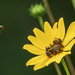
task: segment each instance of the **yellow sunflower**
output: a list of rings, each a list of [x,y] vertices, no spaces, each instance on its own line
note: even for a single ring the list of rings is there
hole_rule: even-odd
[[[34,68],[32,69],[36,70],[40,69],[46,66],[47,66],[53,62],[60,63],[61,59],[65,56],[69,54],[71,54],[71,49],[75,42],[75,38],[74,40],[75,34],[75,21],[71,23],[66,33],[66,36],[65,33],[65,27],[64,23],[63,18],[60,18],[58,22],[57,22],[53,25],[53,29],[51,26],[48,22],[44,22],[44,32],[38,29],[39,28],[34,28],[33,31],[35,35],[35,36],[30,35],[28,36],[28,40],[31,41],[32,44],[25,44],[23,47],[23,49],[25,49],[31,53],[36,55],[38,55],[34,57],[29,60],[26,64],[26,66],[33,65],[34,65]]]

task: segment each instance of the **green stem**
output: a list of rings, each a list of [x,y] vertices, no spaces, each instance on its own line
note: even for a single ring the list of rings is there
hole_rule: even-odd
[[[41,27],[44,32],[44,26],[42,16],[39,16],[38,19]]]
[[[63,57],[61,61],[61,62],[65,70],[67,75],[70,75],[70,73],[67,66],[65,61]]]

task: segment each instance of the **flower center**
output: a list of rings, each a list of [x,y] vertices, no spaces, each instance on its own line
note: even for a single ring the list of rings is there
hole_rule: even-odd
[[[63,45],[60,43],[62,43],[61,39],[56,39],[53,41],[53,45],[50,44],[50,47],[46,47],[46,52],[47,56],[51,57],[62,52],[63,48]]]

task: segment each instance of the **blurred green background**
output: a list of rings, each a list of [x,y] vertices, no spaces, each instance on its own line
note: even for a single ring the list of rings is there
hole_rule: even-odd
[[[28,52],[22,49],[24,44],[29,43],[30,43],[27,38],[28,35],[33,35],[33,31],[32,31],[34,27],[40,28],[38,20],[29,15],[29,13],[28,9],[30,8],[31,4],[34,4],[42,2],[42,0],[0,0],[0,25],[1,23],[4,27],[4,29],[3,29],[1,34],[0,35],[0,75],[48,75],[46,74],[51,75],[57,75],[54,65],[52,64],[47,67],[44,68],[36,71],[33,71],[33,66],[27,67],[25,66],[27,65],[25,65],[27,61],[31,58],[35,56],[36,55],[31,54]],[[72,5],[71,0],[48,0],[49,6],[50,4],[51,9],[56,21],[59,21],[57,20],[61,17],[64,17],[66,28],[67,29],[69,25],[72,21],[75,21],[75,12]],[[75,68],[75,47],[74,45],[72,49],[72,53],[73,54],[69,55],[71,59],[74,66]],[[63,73],[63,75],[67,75],[66,74],[61,63],[59,65],[61,70]],[[48,15],[46,14],[43,16],[44,20],[45,21],[46,21],[50,22],[48,18]]]

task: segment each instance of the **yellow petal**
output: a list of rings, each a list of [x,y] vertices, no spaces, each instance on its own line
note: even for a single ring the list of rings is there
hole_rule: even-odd
[[[58,22],[54,23],[53,27],[53,31],[54,39],[57,38],[58,38],[57,33],[57,29],[58,31],[57,27],[57,23]]]
[[[34,46],[30,44],[25,44],[23,47],[23,49],[25,49],[31,53],[36,55],[40,55],[45,54],[45,51]]]
[[[55,56],[51,57],[45,64],[47,66],[53,62],[55,61]]]
[[[50,43],[48,39],[44,32],[38,29],[39,28],[34,28],[33,31],[37,39],[43,43],[44,43],[47,47]]]
[[[63,18],[60,18],[58,22],[58,34],[57,32],[58,38],[60,38],[62,41],[65,35],[65,27],[64,23]]]
[[[44,63],[40,63],[35,65],[33,69],[35,71],[44,67],[45,67],[45,61]]]
[[[45,67],[45,62],[49,59],[47,55],[46,57],[43,57],[38,63],[37,61],[37,65],[36,63],[33,69],[36,70],[40,69],[44,67]]]
[[[72,51],[67,52],[63,52],[52,57],[44,64],[47,66],[53,62],[55,62],[60,63],[61,59],[65,56],[72,53],[71,52]]]
[[[48,38],[50,43],[54,42],[53,41],[53,30],[51,26],[48,22],[44,22],[44,29],[45,33]]]
[[[62,44],[65,46],[66,45],[75,37],[75,21],[71,23],[68,29],[64,40]]]
[[[28,38],[34,46],[35,46],[43,50],[45,50],[46,46],[45,44],[40,41],[35,37],[30,35],[29,37],[28,35]]]
[[[75,39],[73,39],[68,45],[63,48],[63,51],[67,51],[71,50],[71,49],[75,42]]]
[[[26,66],[33,65],[37,63],[39,61],[44,57],[47,55],[39,55],[41,56],[37,56],[32,58],[28,61],[27,60]]]
[[[56,56],[55,61],[58,63],[60,63],[61,59],[65,56],[72,53],[71,52],[71,51],[67,52],[63,52],[57,55]]]

